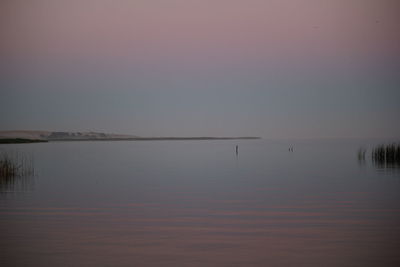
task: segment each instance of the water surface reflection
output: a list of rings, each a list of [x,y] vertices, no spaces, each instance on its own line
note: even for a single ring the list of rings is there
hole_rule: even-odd
[[[367,159],[366,168],[359,168],[353,156],[358,144],[339,143],[297,142],[293,153],[287,151],[288,143],[257,140],[239,142],[240,157],[236,157],[235,143],[227,141],[205,142],[106,142],[53,143],[45,146],[35,145],[36,168],[41,172],[34,189],[30,194],[0,194],[0,229],[5,229],[0,240],[0,250],[6,266],[72,266],[76,265],[93,266],[345,266],[400,266],[400,226],[400,179],[395,175],[379,175]]]
[[[32,174],[31,176],[19,176],[5,177],[0,179],[0,193],[11,193],[26,192],[33,191],[34,189],[35,182],[35,178]]]

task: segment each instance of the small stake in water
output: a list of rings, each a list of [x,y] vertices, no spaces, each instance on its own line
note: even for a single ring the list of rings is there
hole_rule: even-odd
[[[236,145],[236,155],[238,155],[238,145]]]

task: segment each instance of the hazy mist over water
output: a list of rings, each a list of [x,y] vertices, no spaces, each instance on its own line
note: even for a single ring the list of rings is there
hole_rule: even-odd
[[[342,266],[348,264],[355,266],[397,266],[400,262],[398,251],[400,236],[400,169],[387,170],[376,168],[368,159],[361,165],[355,153],[361,144],[375,144],[364,140],[331,140],[285,141],[259,140],[219,141],[163,141],[59,142],[23,145],[2,145],[0,150],[17,151],[34,154],[36,176],[22,187],[0,191],[0,226],[2,233],[0,244],[3,262],[11,266],[17,265],[68,266],[78,264],[88,266],[211,266],[237,265],[242,266]],[[239,146],[239,154],[235,154],[235,145]],[[293,153],[287,149],[293,145]]]

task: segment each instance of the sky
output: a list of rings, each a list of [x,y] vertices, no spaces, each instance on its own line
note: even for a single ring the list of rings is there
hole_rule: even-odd
[[[396,0],[154,0],[1,0],[0,6],[0,130],[96,131],[151,136],[260,136],[264,138],[317,138],[400,137],[400,3]]]

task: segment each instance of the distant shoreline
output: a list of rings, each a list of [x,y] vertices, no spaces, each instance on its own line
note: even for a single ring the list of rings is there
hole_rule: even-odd
[[[86,138],[81,138],[83,139],[75,138],[56,139],[50,140],[33,139],[19,138],[0,138],[0,144],[11,144],[34,143],[60,142],[86,141],[169,141],[182,141],[211,140],[248,140],[261,139],[261,137],[136,137],[134,138],[92,138],[94,139]]]
[[[31,143],[44,143],[48,142],[48,140],[36,139],[17,138],[16,138],[0,138],[0,144],[14,144]]]
[[[151,141],[174,140],[223,140],[256,139],[261,139],[260,137],[246,136],[227,137],[227,136],[218,137],[212,136],[199,136],[189,137],[185,136],[177,137],[176,136],[152,137],[141,136],[121,134],[113,134],[97,132],[80,132],[46,131],[18,130],[16,131],[0,131],[0,143],[4,144],[17,143],[29,143],[44,142],[67,141]]]
[[[110,138],[88,139],[59,139],[49,140],[49,142],[66,141],[159,141],[170,140],[174,141],[174,140],[178,141],[185,140],[246,140],[257,139],[261,139],[261,137],[138,137],[136,138]]]

